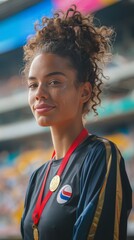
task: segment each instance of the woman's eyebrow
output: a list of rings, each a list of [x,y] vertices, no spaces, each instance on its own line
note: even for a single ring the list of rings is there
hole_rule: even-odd
[[[33,80],[35,80],[37,78],[33,76],[29,76],[28,79],[28,81]]]
[[[55,75],[59,75],[66,76],[63,72],[59,72],[58,71],[54,72],[51,72],[46,75],[46,77],[52,76]]]
[[[45,75],[44,78],[47,77],[54,76],[55,75],[59,75],[66,76],[63,72],[59,72],[55,71],[57,72],[51,72]],[[32,76],[29,76],[28,78],[29,82],[31,80],[36,80],[36,77]]]

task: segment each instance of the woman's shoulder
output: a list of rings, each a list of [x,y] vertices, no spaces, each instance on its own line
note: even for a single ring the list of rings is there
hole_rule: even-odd
[[[86,144],[89,148],[90,149],[94,151],[99,150],[104,150],[109,151],[107,150],[111,151],[109,150],[113,151],[115,149],[119,150],[118,149],[118,148],[115,143],[108,139],[102,136],[100,136],[92,134],[91,136],[90,134],[87,140]]]
[[[99,143],[105,143],[114,144],[114,145],[116,144],[109,139],[103,136],[92,134],[88,136],[91,137],[92,142]]]
[[[90,135],[85,144],[85,149],[83,149],[85,152],[85,159],[83,167],[88,165],[89,166],[92,164],[104,164],[104,165],[108,162],[110,158],[112,158],[116,159],[117,157],[117,155],[121,157],[122,157],[120,152],[118,148],[115,143],[104,137],[95,135]]]
[[[47,162],[46,162],[39,167],[33,171],[29,178],[28,189],[32,188],[33,185],[35,185],[37,179],[40,178],[40,177],[43,173],[47,167],[47,166],[49,162],[48,160]]]
[[[45,170],[47,167],[49,163],[49,161],[46,162],[42,165],[33,171],[30,177],[29,184],[31,184],[36,181],[36,177],[37,178],[41,175],[42,175]]]
[[[30,194],[35,186],[36,183],[39,179],[47,167],[47,166],[49,162],[48,160],[47,162],[46,162],[38,168],[35,170],[33,172],[29,178],[29,182],[27,187],[25,201],[25,206],[27,201],[29,195],[32,195]]]
[[[107,172],[109,171],[113,173],[115,173],[117,168],[117,164],[121,165],[120,164],[121,160],[123,160],[122,156],[121,156],[120,152],[117,147],[113,142],[106,138],[95,135],[89,140],[87,138],[87,145],[85,158],[81,169],[81,176],[82,182],[84,185],[85,179],[94,179],[94,178],[98,179],[99,176],[102,181],[103,181]]]

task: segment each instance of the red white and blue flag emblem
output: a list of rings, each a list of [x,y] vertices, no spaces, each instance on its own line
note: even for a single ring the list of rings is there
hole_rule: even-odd
[[[58,193],[57,198],[57,202],[61,204],[64,203],[65,203],[70,200],[70,199],[72,195],[72,189],[70,185],[66,185],[62,187]]]

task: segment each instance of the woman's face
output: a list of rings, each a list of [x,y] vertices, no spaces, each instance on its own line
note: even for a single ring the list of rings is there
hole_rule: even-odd
[[[78,118],[82,118],[82,114],[83,100],[82,96],[83,92],[83,85],[76,87],[76,82],[77,74],[75,69],[71,65],[69,59],[58,56],[58,55],[46,53],[42,53],[34,58],[29,71],[28,82],[29,91],[28,98],[29,104],[34,115],[36,120],[40,126],[63,126],[67,124],[71,124],[77,122]]]

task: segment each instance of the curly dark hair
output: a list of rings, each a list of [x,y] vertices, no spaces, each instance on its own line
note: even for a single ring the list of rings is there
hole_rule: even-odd
[[[84,82],[89,81],[92,87],[92,92],[91,97],[88,102],[84,106],[83,113],[85,114],[89,112],[91,108],[97,115],[96,107],[101,103],[100,95],[102,91],[101,86],[103,82],[104,75],[102,70],[104,65],[108,61],[111,54],[111,38],[113,35],[113,29],[105,26],[100,26],[98,27],[93,23],[94,17],[90,14],[86,16],[82,15],[77,9],[75,5],[72,5],[66,12],[58,11],[55,12],[52,18],[43,17],[40,24],[36,22],[35,25],[36,34],[30,38],[28,42],[24,47],[24,59],[25,63],[24,74],[26,78],[31,64],[35,56],[43,52],[56,54],[62,57],[68,57],[70,60],[72,65],[77,71],[77,82],[80,83]]]

